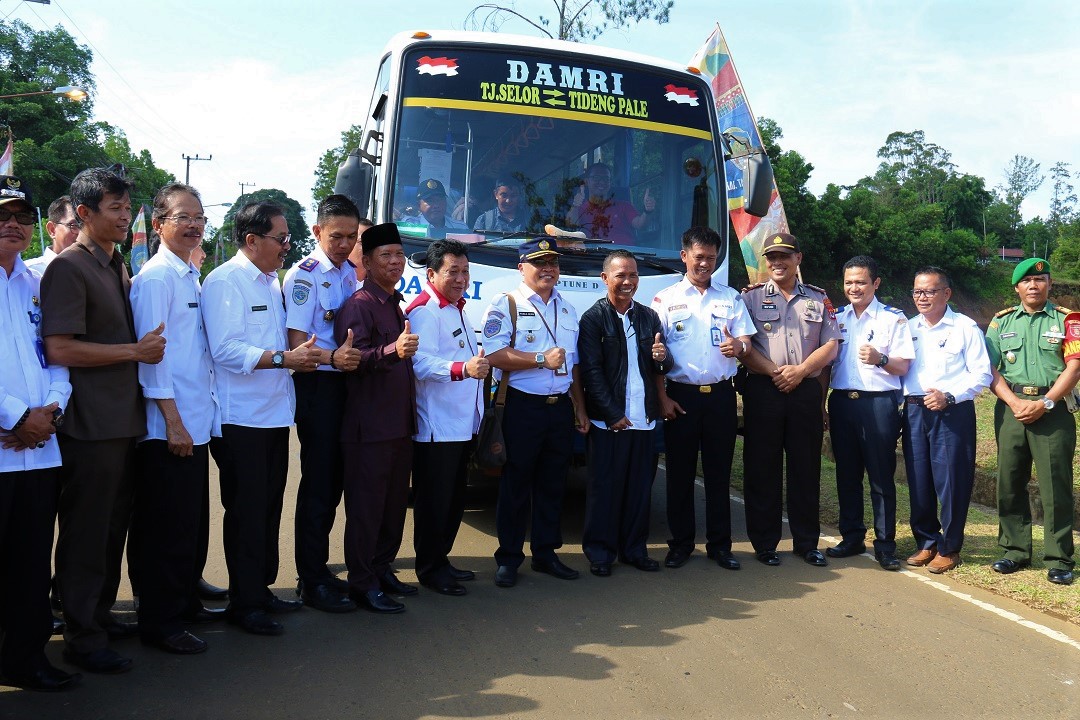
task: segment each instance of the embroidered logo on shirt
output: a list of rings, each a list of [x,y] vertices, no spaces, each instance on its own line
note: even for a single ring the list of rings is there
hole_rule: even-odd
[[[297,305],[302,305],[306,303],[309,298],[310,294],[309,288],[298,284],[294,284],[292,292],[292,300]]]
[[[484,328],[484,335],[489,338],[491,338],[498,334],[501,330],[502,324],[502,317],[489,317]]]

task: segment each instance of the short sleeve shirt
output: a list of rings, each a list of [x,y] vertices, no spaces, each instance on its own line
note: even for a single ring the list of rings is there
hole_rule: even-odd
[[[285,301],[287,329],[302,331],[316,336],[316,346],[326,350],[335,350],[338,346],[334,337],[334,318],[347,298],[352,296],[357,286],[355,267],[350,261],[344,262],[340,268],[334,266],[321,248],[317,246],[313,252],[291,268],[285,275],[283,291]],[[339,372],[328,366],[320,366],[319,371]]]
[[[795,365],[804,361],[809,355],[829,341],[841,341],[841,336],[833,307],[824,290],[802,283],[797,283],[790,301],[786,299],[777,286],[772,281],[744,290],[743,299],[753,320],[756,332],[752,340],[753,347],[777,365]]]
[[[1020,305],[999,312],[990,323],[986,332],[986,344],[991,364],[1010,383],[1038,386],[1052,386],[1065,367],[1062,346],[1064,339],[1064,319],[1070,310],[1048,302],[1041,310],[1030,314]]]

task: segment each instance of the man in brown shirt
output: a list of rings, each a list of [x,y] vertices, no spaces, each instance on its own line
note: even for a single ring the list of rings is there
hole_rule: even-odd
[[[58,512],[60,529],[56,553],[56,573],[66,621],[64,659],[90,672],[117,673],[129,670],[132,661],[108,648],[109,637],[130,637],[137,632],[135,626],[118,622],[111,613],[120,580],[121,561],[130,514],[133,486],[131,474],[135,439],[147,432],[136,364],[161,362],[164,351],[163,325],[137,340],[129,300],[130,278],[117,245],[125,240],[131,220],[130,183],[104,168],[81,171],[69,190],[81,230],[77,241],[50,264],[41,282],[44,341],[49,362],[69,367],[72,390],[64,424],[58,433],[63,462]]]
[[[347,397],[341,432],[345,467],[344,500],[346,513],[345,556],[352,599],[375,613],[396,613],[404,610],[404,605],[385,594],[414,595],[418,590],[397,580],[391,565],[401,545],[406,514],[409,479],[412,467],[412,437],[416,432],[415,392],[411,359],[418,347],[418,337],[412,333],[400,307],[402,297],[395,287],[403,274],[405,257],[396,224],[386,223],[371,227],[362,234],[363,263],[368,272],[364,287],[346,300],[334,321],[336,341],[344,344],[351,330],[353,345],[362,355],[357,369],[347,374]]]

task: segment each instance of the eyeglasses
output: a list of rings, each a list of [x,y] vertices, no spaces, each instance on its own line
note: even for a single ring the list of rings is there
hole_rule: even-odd
[[[197,216],[193,217],[185,215],[181,215],[177,216],[168,216],[162,217],[162,220],[172,221],[177,224],[192,225],[205,225],[207,222],[207,217],[203,216]]]
[[[262,234],[255,233],[257,236],[272,239],[280,245],[284,245],[289,243],[291,239],[291,234],[287,234],[282,236],[278,236]]]
[[[913,298],[918,299],[924,298],[929,299],[934,297],[942,291],[942,287],[937,289],[921,290],[913,290],[911,294]]]
[[[68,222],[56,223],[56,225],[65,227],[74,232],[79,232],[80,228],[79,224],[74,220]]]
[[[529,260],[528,262],[536,267],[559,267],[559,258],[551,258],[544,260]]]
[[[14,217],[19,224],[24,225],[33,225],[35,221],[35,213],[30,211],[25,211],[13,212],[3,208],[0,208],[0,222],[6,222],[13,217]]]

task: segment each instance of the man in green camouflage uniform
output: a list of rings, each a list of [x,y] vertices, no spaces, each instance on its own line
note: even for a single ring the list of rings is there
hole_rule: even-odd
[[[998,445],[998,482],[999,542],[1006,555],[992,564],[993,570],[1006,575],[1030,564],[1032,551],[1032,521],[1027,490],[1033,460],[1037,471],[1044,514],[1044,558],[1050,582],[1067,585],[1073,583],[1073,539],[1072,464],[1076,441],[1076,423],[1064,400],[1072,392],[1080,376],[1080,356],[1063,353],[1067,309],[1047,302],[1051,284],[1049,262],[1033,257],[1017,265],[1011,280],[1022,303],[998,312],[988,327],[986,337],[989,356],[994,369],[991,389],[999,399],[995,407],[995,428]]]

